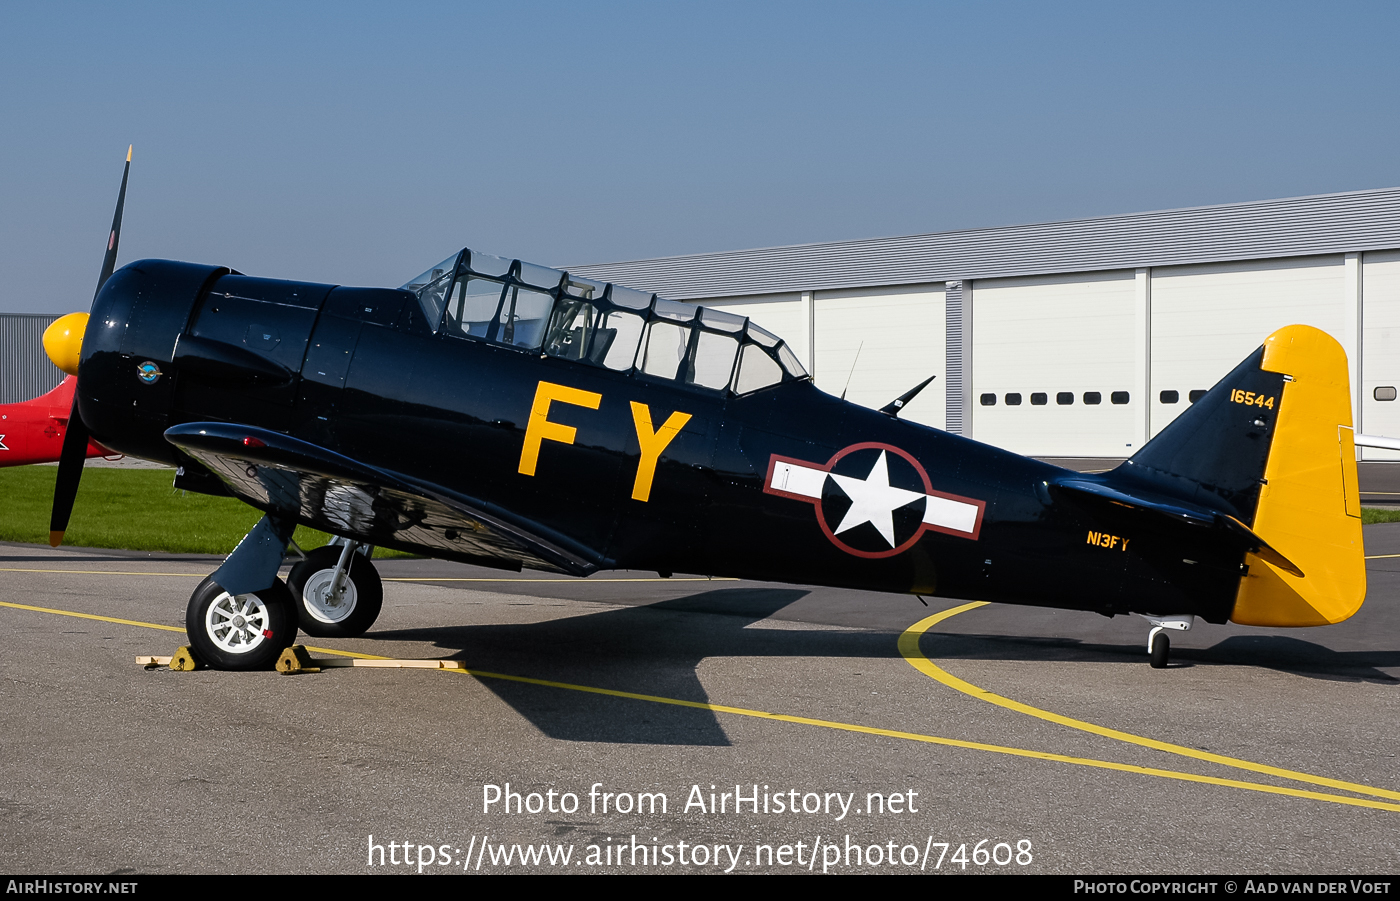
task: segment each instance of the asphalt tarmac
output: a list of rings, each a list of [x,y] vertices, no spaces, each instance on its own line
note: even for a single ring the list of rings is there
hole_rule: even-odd
[[[471,673],[355,668],[294,676],[140,668],[136,655],[172,653],[182,643],[185,601],[218,558],[0,545],[0,659],[5,727],[0,733],[0,872],[65,874],[137,873],[846,872],[1149,874],[1387,874],[1400,870],[1400,782],[1395,737],[1400,701],[1400,523],[1366,527],[1370,596],[1359,614],[1340,626],[1294,631],[1203,625],[1173,637],[1173,666],[1155,671],[1146,664],[1146,621],[987,604],[919,625],[960,602],[775,584],[613,572],[582,580],[421,560],[377,561],[387,587],[383,615],[365,638],[303,641],[317,647],[371,656],[462,660]]]

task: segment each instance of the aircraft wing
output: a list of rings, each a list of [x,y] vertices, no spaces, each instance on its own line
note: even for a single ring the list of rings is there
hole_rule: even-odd
[[[589,575],[605,563],[600,555],[482,502],[372,466],[278,432],[238,424],[206,422],[181,424],[166,431],[166,439],[214,473],[234,496],[264,511],[278,514],[318,529],[373,544],[518,571],[522,566],[579,576]]]

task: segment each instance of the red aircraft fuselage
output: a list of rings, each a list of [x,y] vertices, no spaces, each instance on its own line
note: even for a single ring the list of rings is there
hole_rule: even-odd
[[[56,387],[45,394],[27,401],[0,405],[0,467],[54,462],[59,459],[72,405],[77,378],[69,375]],[[93,442],[89,442],[86,457],[106,455],[112,453]]]

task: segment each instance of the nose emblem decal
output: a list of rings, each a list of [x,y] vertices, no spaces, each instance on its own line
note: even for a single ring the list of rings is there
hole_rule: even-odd
[[[138,371],[137,376],[140,381],[148,385],[153,384],[158,381],[162,374],[157,364],[151,361],[146,361],[138,365]]]

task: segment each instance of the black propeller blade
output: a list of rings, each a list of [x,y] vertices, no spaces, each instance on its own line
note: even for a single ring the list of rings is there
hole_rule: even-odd
[[[68,524],[84,466],[90,434],[79,413],[78,399],[81,388],[81,376],[79,376],[79,390],[75,390],[73,404],[68,421],[59,461],[52,512],[49,544],[56,548],[61,543]],[[114,271],[117,254],[132,152],[129,148],[108,242],[94,298]]]

